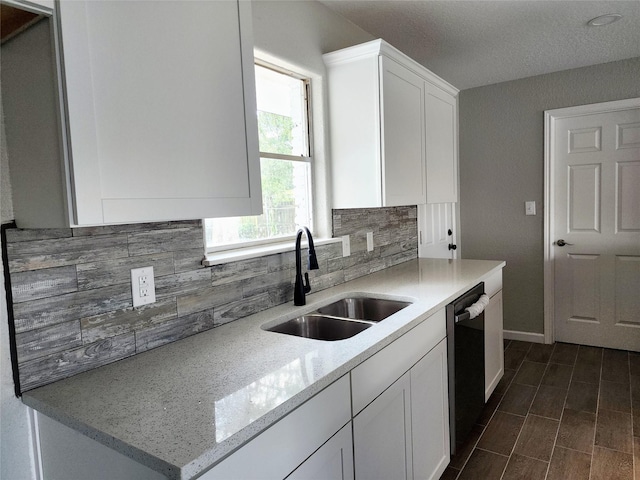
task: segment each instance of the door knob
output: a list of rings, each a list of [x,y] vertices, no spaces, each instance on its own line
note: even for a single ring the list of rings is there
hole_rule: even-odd
[[[449,250],[455,250],[457,249],[457,245],[453,244],[449,244],[448,247]]]
[[[573,244],[565,242],[563,239],[560,239],[556,241],[556,245],[560,247],[562,247],[566,245],[568,246],[572,246]]]

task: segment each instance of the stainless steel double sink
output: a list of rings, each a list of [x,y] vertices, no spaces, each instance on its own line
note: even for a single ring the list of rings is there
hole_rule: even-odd
[[[410,302],[368,297],[347,297],[318,308],[313,311],[292,319],[263,329],[270,331],[307,338],[330,341],[347,339],[367,329],[411,304]]]

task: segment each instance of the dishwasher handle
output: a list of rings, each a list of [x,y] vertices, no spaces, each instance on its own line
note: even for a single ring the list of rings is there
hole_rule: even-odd
[[[485,308],[488,306],[490,299],[486,294],[482,294],[477,301],[468,307],[466,307],[464,311],[459,314],[455,316],[455,323],[475,318],[484,312]]]

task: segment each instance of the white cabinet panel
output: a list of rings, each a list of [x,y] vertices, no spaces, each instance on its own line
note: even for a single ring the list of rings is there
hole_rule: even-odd
[[[457,184],[458,180],[457,167],[457,148],[458,144],[457,137],[457,98],[428,83],[427,82],[425,99],[426,123],[426,166],[427,176],[426,185],[427,203],[440,203],[457,202]]]
[[[410,395],[410,379],[408,373],[401,377],[386,390],[359,414],[353,419],[354,435],[354,452],[355,474],[357,479],[368,480],[409,479],[413,478],[411,453],[411,418]]]
[[[78,432],[44,415],[36,413],[39,443],[40,462],[42,470],[42,477],[47,480],[91,479],[94,480],[164,480],[165,476]]]
[[[351,422],[344,427],[290,475],[286,478],[288,480],[354,480],[352,428]]]
[[[503,334],[503,314],[502,289],[490,298],[489,304],[485,310],[485,401],[487,401],[493,392],[504,373],[504,357]]]
[[[410,373],[411,387],[411,409],[412,429],[413,473],[414,479],[439,479],[449,462],[450,452],[448,413],[448,380],[446,340],[443,340],[411,369]]]
[[[492,297],[497,293],[503,288],[502,279],[502,269],[499,269],[498,271],[492,274],[487,278],[483,280],[485,285],[484,289],[487,296]]]
[[[60,2],[60,16],[68,114],[68,128],[77,224],[92,224],[171,220],[257,213],[261,207],[251,27],[250,2],[181,2],[175,1],[81,2]]]
[[[382,106],[381,110],[382,148],[383,177],[382,182],[384,206],[393,206],[425,203],[424,158],[424,80],[403,66],[388,58],[380,57],[381,95]]]

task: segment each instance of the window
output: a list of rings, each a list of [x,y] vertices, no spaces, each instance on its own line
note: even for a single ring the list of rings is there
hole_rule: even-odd
[[[292,237],[301,225],[312,227],[311,182],[311,163],[308,97],[309,80],[257,64],[255,69],[263,209],[263,214],[258,216],[205,219],[205,234],[207,250],[213,251],[284,240]]]

